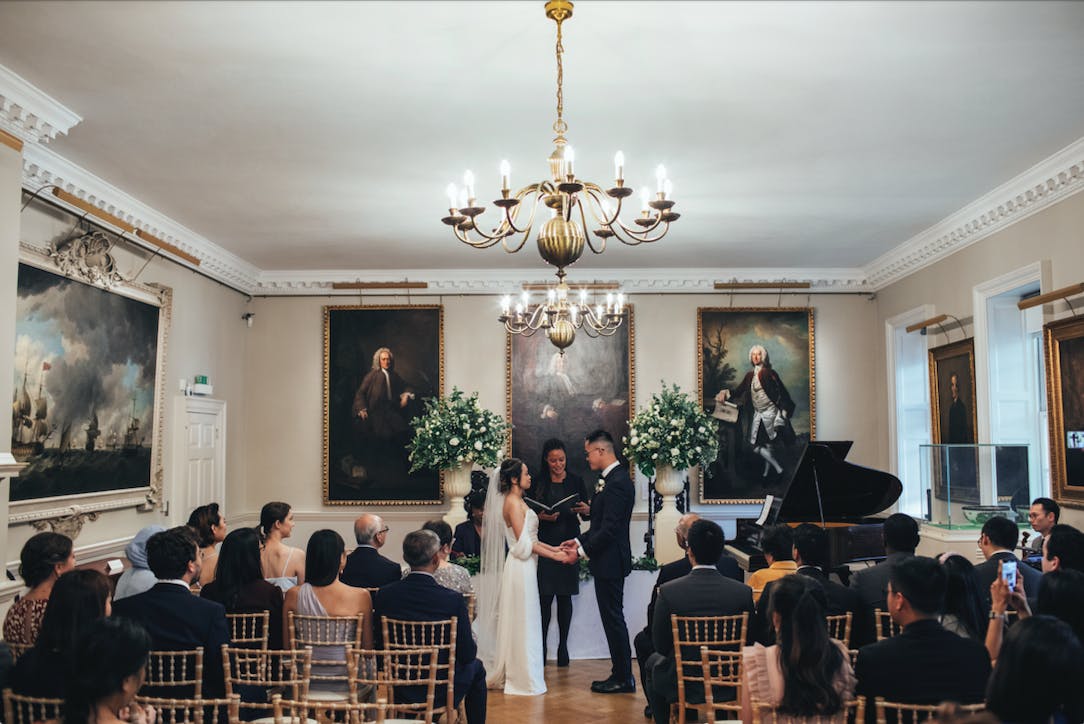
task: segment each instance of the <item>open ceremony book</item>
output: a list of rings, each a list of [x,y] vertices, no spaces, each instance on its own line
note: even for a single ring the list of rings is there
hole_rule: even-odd
[[[538,512],[553,513],[564,504],[577,499],[575,502],[578,502],[579,494],[574,493],[553,504],[548,506],[527,496],[523,498],[525,502]]]

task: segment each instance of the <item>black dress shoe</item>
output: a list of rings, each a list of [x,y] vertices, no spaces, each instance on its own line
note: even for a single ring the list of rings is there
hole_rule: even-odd
[[[591,690],[596,692],[598,688],[613,683],[614,681],[611,677],[606,679],[593,681],[591,685]]]
[[[567,647],[559,647],[557,653],[557,667],[569,667],[570,659]]]
[[[635,693],[636,689],[634,681],[630,679],[623,682],[619,680],[614,680],[606,682],[596,688],[593,685],[592,690],[596,693],[610,694],[625,693]]]

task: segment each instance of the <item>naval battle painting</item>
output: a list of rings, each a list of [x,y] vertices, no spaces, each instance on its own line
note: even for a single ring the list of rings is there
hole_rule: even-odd
[[[16,301],[16,328],[11,450],[14,457],[28,466],[11,483],[11,501],[98,493],[150,486],[152,470],[160,314],[160,307],[25,264],[19,265]]]

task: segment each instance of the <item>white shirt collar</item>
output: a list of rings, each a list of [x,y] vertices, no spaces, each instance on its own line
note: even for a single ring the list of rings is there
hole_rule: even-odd
[[[705,569],[709,569],[713,570],[716,569],[716,566],[705,564],[697,564],[692,567],[692,570]]]
[[[614,461],[601,472],[601,477],[605,478],[613,469],[617,467],[621,463],[618,461]]]
[[[158,583],[168,583],[181,586],[185,588],[186,590],[190,590],[191,586],[190,584],[182,579],[158,579]]]

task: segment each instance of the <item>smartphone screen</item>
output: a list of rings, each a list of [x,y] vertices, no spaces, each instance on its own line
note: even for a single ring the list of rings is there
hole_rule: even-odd
[[[1001,577],[1005,580],[1010,591],[1014,590],[1016,581],[1017,571],[1017,561],[1002,561]]]

